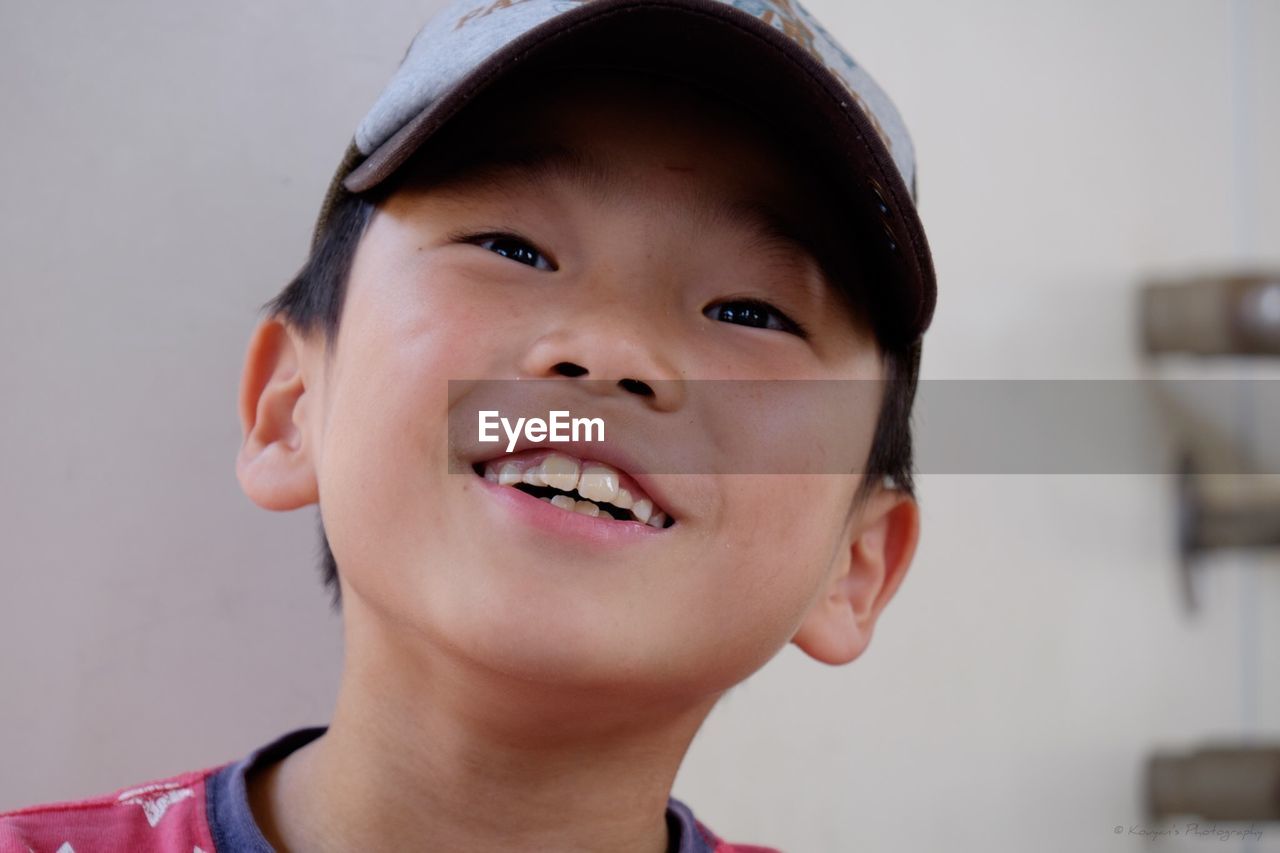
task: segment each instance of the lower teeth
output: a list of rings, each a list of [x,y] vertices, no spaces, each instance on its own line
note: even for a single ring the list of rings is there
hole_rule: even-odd
[[[553,497],[541,497],[540,500],[547,502],[563,510],[575,512],[593,517],[601,516],[602,510],[598,505],[586,500],[575,500],[565,495],[557,495]]]
[[[660,512],[656,512],[644,523],[630,511],[608,505],[599,505],[591,501],[582,499],[574,494],[559,492],[546,494],[555,490],[548,486],[534,486],[523,482],[512,484],[512,487],[563,510],[587,515],[591,517],[601,517],[621,521],[631,521],[659,528],[670,527],[670,520]]]

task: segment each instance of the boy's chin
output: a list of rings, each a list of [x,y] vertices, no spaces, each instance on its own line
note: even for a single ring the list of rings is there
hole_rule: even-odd
[[[487,682],[532,695],[544,690],[586,702],[611,700],[632,703],[699,702],[727,690],[760,668],[787,642],[790,617],[774,605],[747,612],[735,607],[718,607],[714,588],[685,567],[551,563],[520,549],[490,543],[482,559],[476,560],[475,545],[458,549],[438,548],[429,561],[363,579],[351,578],[358,597],[372,606],[369,615],[383,624],[373,636],[405,636],[407,626],[421,641],[417,649],[482,687]],[[375,561],[371,564],[394,565],[395,561]]]
[[[586,612],[580,607],[540,612],[503,612],[498,608],[439,627],[447,631],[444,645],[458,654],[460,662],[482,679],[497,677],[531,696],[542,692],[568,703],[579,703],[584,711],[599,703],[635,709],[649,702],[655,705],[697,703],[728,689],[762,665],[772,653],[764,649],[733,659],[723,643],[676,630],[658,620],[647,623],[634,612],[624,619],[606,612]]]

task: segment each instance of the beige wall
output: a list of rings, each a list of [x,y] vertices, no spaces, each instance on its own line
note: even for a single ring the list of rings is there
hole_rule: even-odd
[[[341,641],[314,569],[314,509],[283,515],[257,509],[239,490],[232,467],[240,437],[235,402],[242,356],[258,310],[302,261],[317,205],[347,138],[434,3],[336,3],[9,2],[0,9],[0,522],[0,807],[83,796],[237,757],[289,728],[325,721],[337,679]],[[675,790],[725,836],[803,851],[1137,851],[1140,841],[1112,829],[1138,820],[1141,760],[1150,749],[1247,731],[1280,737],[1280,571],[1246,556],[1219,559],[1205,577],[1203,611],[1192,621],[1179,610],[1167,481],[1156,477],[925,477],[921,483],[926,533],[916,563],[863,660],[830,670],[789,650],[724,701],[696,742]],[[923,370],[930,377],[1104,377],[1141,375],[1134,334],[1134,285],[1143,275],[1220,262],[1280,259],[1280,7],[1270,0],[1136,0],[939,2],[814,0],[809,5],[897,100],[917,141],[923,216],[935,249],[941,296]],[[1280,850],[1280,829],[1272,828],[1257,849]]]

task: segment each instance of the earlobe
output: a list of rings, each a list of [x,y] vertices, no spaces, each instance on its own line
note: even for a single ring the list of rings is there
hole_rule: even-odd
[[[848,663],[860,656],[868,647],[876,619],[900,586],[913,557],[919,534],[919,511],[916,502],[907,494],[891,489],[881,489],[850,517],[838,566],[834,566],[829,583],[821,597],[813,603],[792,641],[813,658],[832,665]]]
[[[304,428],[315,398],[308,390],[302,367],[301,344],[279,320],[272,318],[261,323],[255,331],[248,346],[239,393],[239,409],[243,438],[236,462],[237,477],[246,495],[258,505],[271,510],[292,510],[318,501],[318,488],[312,450]]]

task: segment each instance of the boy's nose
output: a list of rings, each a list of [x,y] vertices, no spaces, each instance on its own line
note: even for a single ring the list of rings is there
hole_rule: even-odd
[[[633,320],[626,322],[598,322],[599,318],[567,317],[559,327],[537,339],[524,357],[521,374],[535,378],[579,378],[593,381],[586,383],[594,393],[633,395],[658,411],[674,411],[681,407],[685,395],[684,382],[671,354],[663,351],[661,342],[653,332]]]

